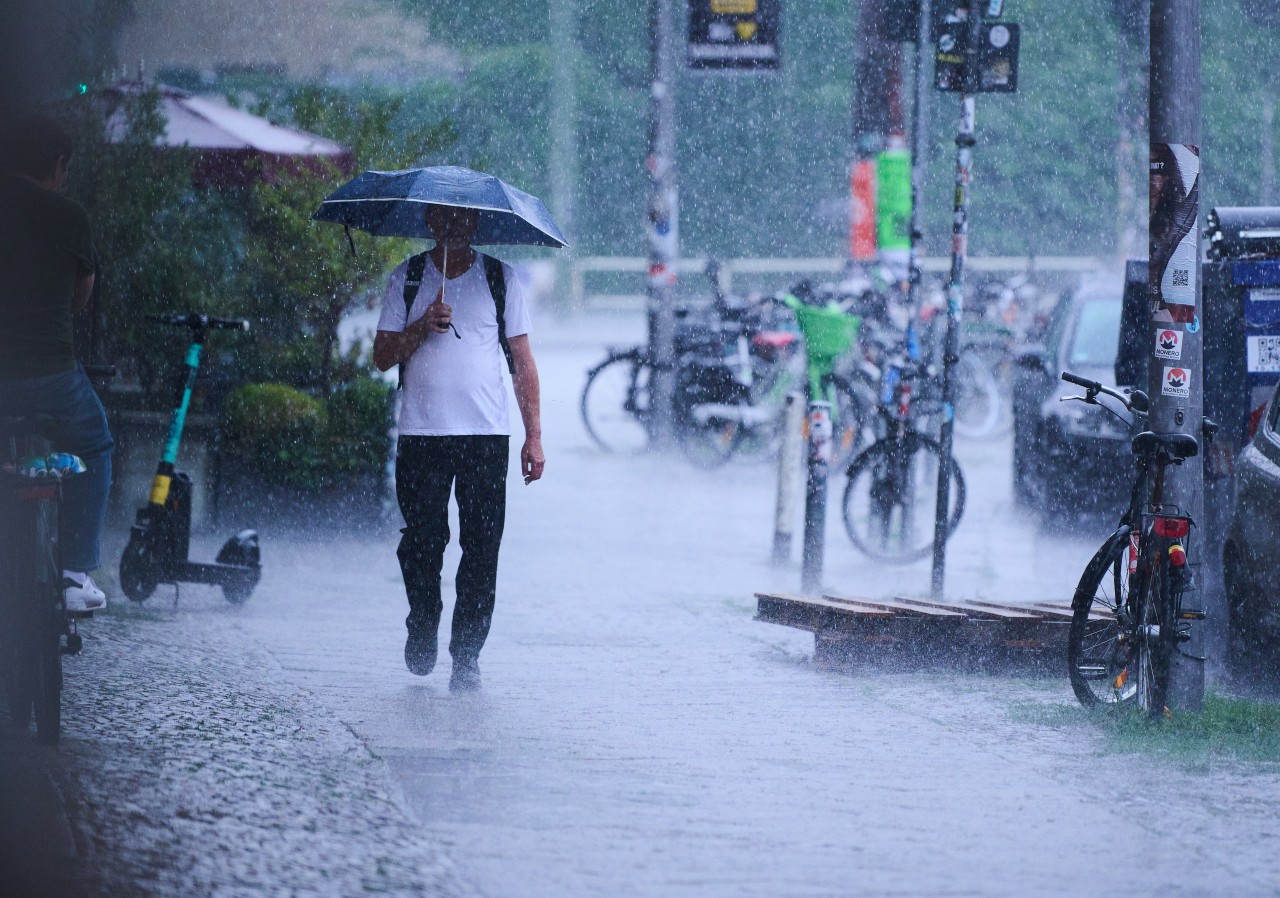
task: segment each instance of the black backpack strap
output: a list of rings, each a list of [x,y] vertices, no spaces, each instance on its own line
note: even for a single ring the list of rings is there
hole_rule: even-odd
[[[403,291],[403,296],[405,308],[405,325],[408,326],[410,313],[421,287],[426,265],[427,252],[412,256],[408,261]]]
[[[420,290],[426,267],[427,253],[424,252],[409,258],[403,290],[403,299],[405,307],[405,326],[408,326],[411,309]],[[402,363],[399,367],[399,386],[403,389],[404,381],[404,367]]]
[[[506,283],[501,261],[486,254],[481,254],[487,282],[495,304],[499,343],[506,359],[509,371],[514,377],[515,369],[514,362],[507,337],[505,323]]]

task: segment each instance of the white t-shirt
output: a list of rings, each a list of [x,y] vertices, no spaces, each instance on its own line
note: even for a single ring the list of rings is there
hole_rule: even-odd
[[[510,433],[506,387],[503,375],[507,365],[498,340],[496,307],[486,279],[483,262],[478,253],[473,264],[464,274],[448,281],[443,302],[452,308],[452,321],[458,332],[431,333],[405,364],[403,392],[397,430],[403,435],[449,436],[458,435],[506,435]],[[442,274],[428,255],[421,286],[413,305],[409,323],[405,318],[404,287],[408,260],[392,271],[385,293],[377,330],[400,332],[424,315],[441,286]],[[511,267],[503,263],[506,291],[504,316],[507,338],[528,334],[530,323],[524,290]]]

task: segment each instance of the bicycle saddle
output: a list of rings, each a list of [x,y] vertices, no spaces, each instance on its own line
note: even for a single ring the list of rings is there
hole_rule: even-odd
[[[1196,456],[1199,450],[1199,443],[1193,436],[1186,434],[1157,434],[1147,430],[1136,435],[1132,441],[1132,450],[1135,455],[1146,457],[1154,457],[1162,453],[1169,458],[1179,461]]]

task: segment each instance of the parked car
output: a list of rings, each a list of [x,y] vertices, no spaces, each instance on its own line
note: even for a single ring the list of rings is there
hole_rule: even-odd
[[[1275,588],[1280,572],[1280,555],[1276,550],[1280,543],[1280,389],[1278,385],[1249,443],[1237,458],[1235,469],[1236,502],[1223,549],[1223,577],[1228,609],[1228,662],[1235,673],[1268,671],[1272,646],[1280,636],[1280,601]]]
[[[1014,424],[1013,481],[1017,504],[1038,513],[1114,512],[1118,515],[1127,501],[1133,474],[1128,411],[1106,396],[1099,397],[1115,414],[1078,402],[1061,402],[1062,398],[1081,394],[1081,389],[1060,380],[1063,370],[1112,385],[1120,333],[1123,283],[1119,279],[1091,281],[1058,301],[1040,343],[1026,345],[1019,350],[1013,386]]]

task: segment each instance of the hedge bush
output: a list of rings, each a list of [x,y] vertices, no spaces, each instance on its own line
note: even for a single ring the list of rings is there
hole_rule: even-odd
[[[224,431],[228,452],[238,463],[247,464],[267,484],[300,488],[313,491],[376,484],[385,469],[389,451],[390,390],[386,384],[369,377],[359,377],[330,394],[327,403],[293,387],[281,383],[249,384],[232,393],[226,405]]]
[[[243,463],[250,463],[267,484],[313,488],[322,485],[324,463],[323,440],[328,428],[327,412],[321,401],[291,386],[275,383],[245,385],[232,393],[226,405],[224,434],[228,450]]]

